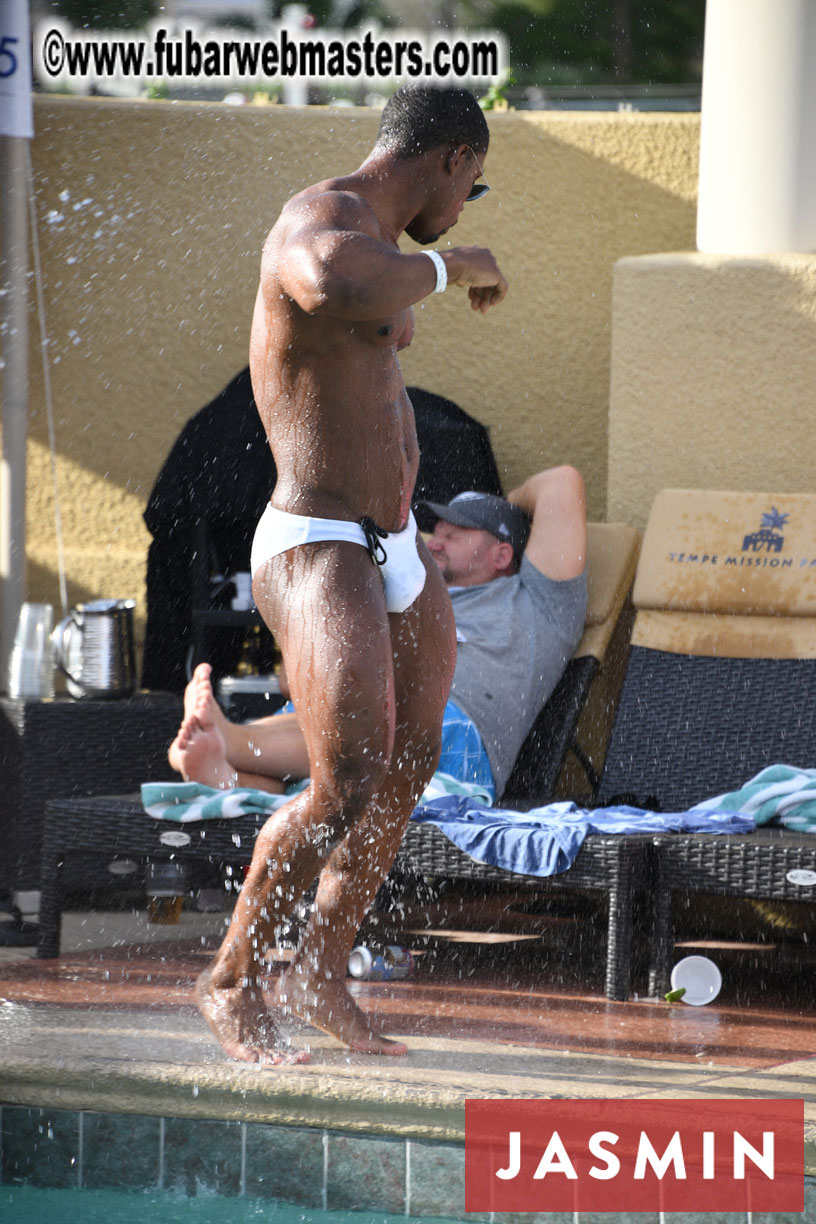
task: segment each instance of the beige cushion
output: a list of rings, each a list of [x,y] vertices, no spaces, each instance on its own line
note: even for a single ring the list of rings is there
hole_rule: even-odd
[[[637,609],[768,616],[805,617],[816,614],[816,494],[734,492],[670,489],[657,494],[646,528],[633,595]]]
[[[702,613],[643,610],[637,613],[631,639],[633,645],[679,654],[727,658],[816,659],[816,617],[742,616]]]
[[[575,653],[576,657],[591,655],[602,661],[635,575],[640,541],[639,533],[627,523],[588,523],[587,573],[588,600],[585,632]]]

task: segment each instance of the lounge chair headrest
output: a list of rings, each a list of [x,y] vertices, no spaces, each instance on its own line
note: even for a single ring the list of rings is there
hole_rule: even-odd
[[[588,523],[587,581],[587,611],[584,634],[576,652],[577,657],[592,655],[602,662],[634,577],[640,541],[639,532],[627,523]]]
[[[816,614],[816,494],[752,492],[724,492],[678,489],[660,491],[653,504],[643,542],[633,595],[636,608],[643,609],[752,616],[810,617]]]

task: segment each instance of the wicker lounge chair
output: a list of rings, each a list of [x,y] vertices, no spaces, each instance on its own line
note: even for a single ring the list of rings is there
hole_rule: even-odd
[[[638,532],[626,524],[590,524],[588,559],[589,603],[585,635],[558,686],[540,713],[518,757],[498,806],[523,810],[549,802],[570,749],[577,754],[589,772],[592,793],[598,784],[594,768],[574,737],[580,714],[587,706],[593,679],[601,680],[615,630],[626,624],[623,613],[637,562]],[[500,883],[537,894],[565,888],[599,890],[608,894],[608,929],[605,990],[610,999],[625,999],[629,993],[631,969],[632,915],[635,890],[647,880],[651,838],[591,835],[587,837],[570,870],[560,875],[542,878],[510,872],[478,862],[457,847],[433,825],[409,824],[394,866],[400,872],[438,879]]]
[[[816,496],[664,490],[656,499],[646,530],[633,595],[637,611],[629,660],[599,793],[601,805],[627,794],[636,805],[679,812],[706,798],[737,790],[769,764],[814,767],[816,754]],[[672,900],[676,894],[697,892],[780,901],[816,901],[816,875],[790,875],[791,871],[816,872],[816,836],[765,828],[746,835],[671,834],[656,838],[656,886],[650,980],[652,994],[667,990],[673,954]]]

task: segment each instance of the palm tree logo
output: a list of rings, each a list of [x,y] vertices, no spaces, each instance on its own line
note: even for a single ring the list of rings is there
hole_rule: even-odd
[[[788,522],[790,515],[781,512],[773,505],[770,510],[762,514],[760,529],[756,532],[748,534],[744,537],[742,551],[759,552],[763,550],[777,553],[781,552],[784,544],[784,537],[781,532]]]

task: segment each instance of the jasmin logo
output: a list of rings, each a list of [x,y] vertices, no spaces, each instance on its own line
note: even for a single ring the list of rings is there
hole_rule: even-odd
[[[647,1132],[641,1131],[638,1139],[632,1175],[635,1180],[643,1180],[651,1171],[660,1180],[669,1175],[683,1181],[687,1178],[686,1155],[681,1132],[675,1130],[662,1153],[658,1152]],[[774,1131],[764,1131],[762,1135],[762,1152],[758,1151],[737,1131],[732,1133],[733,1177],[738,1180],[745,1180],[747,1158],[769,1178],[774,1178]],[[622,1161],[613,1149],[621,1142],[621,1135],[611,1131],[596,1131],[587,1140],[587,1152],[602,1163],[589,1166],[588,1175],[601,1181],[617,1177],[621,1171]],[[553,1175],[562,1175],[573,1181],[578,1180],[578,1172],[558,1131],[554,1130],[532,1176],[535,1181]],[[508,1167],[496,1170],[496,1177],[503,1179],[516,1179],[521,1173],[522,1131],[510,1131],[509,1137]],[[692,1153],[701,1158],[703,1179],[713,1180],[716,1175],[716,1131],[705,1131],[702,1136],[702,1151]]]
[[[470,1100],[466,1101],[466,1211],[588,1211],[803,1211],[804,1202],[804,1103],[800,1100]]]
[[[743,540],[742,552],[759,552],[763,551],[780,553],[783,547],[785,539],[780,530],[788,523],[789,514],[780,512],[772,506],[770,511],[763,513],[760,529],[754,533],[746,534]]]

